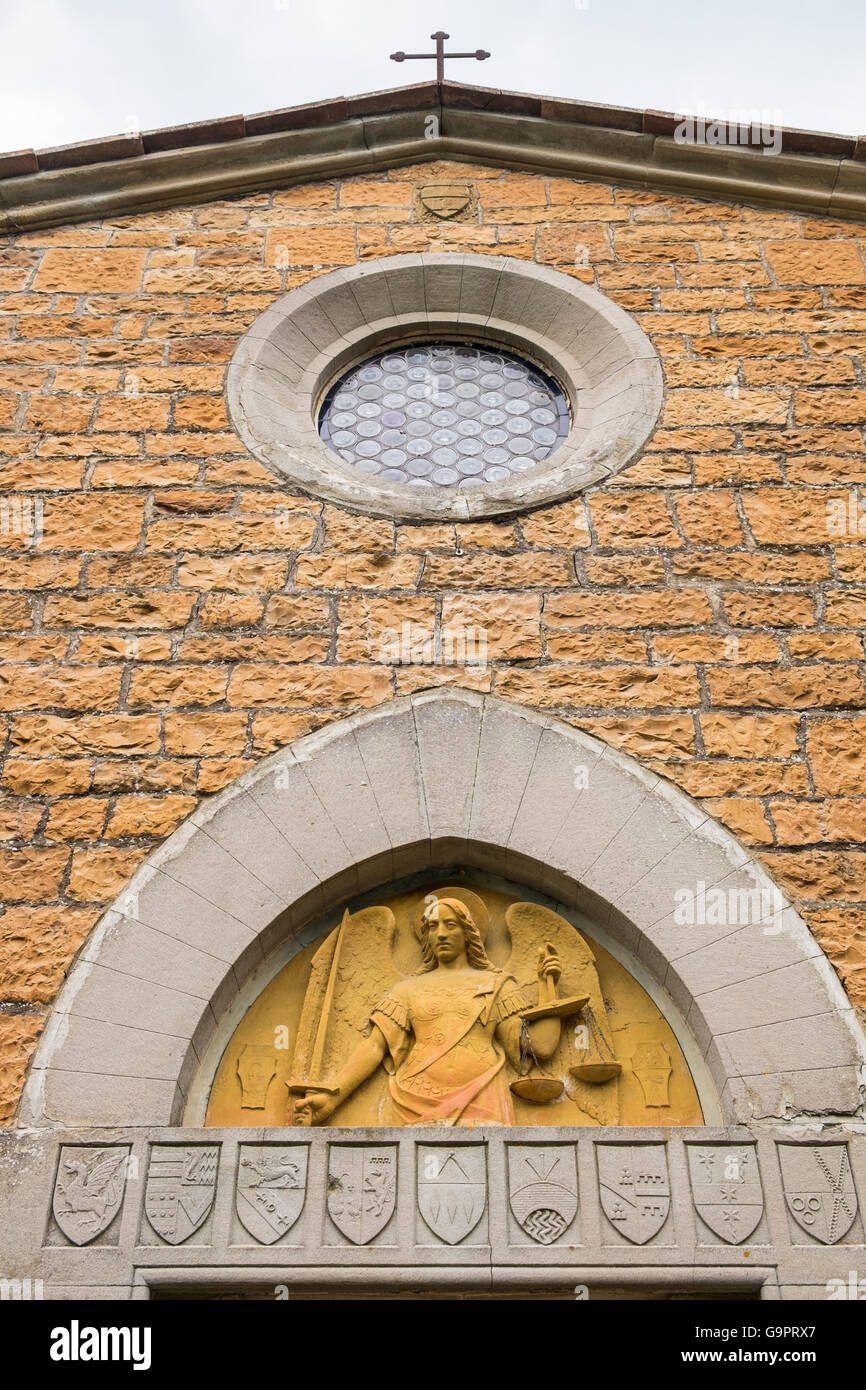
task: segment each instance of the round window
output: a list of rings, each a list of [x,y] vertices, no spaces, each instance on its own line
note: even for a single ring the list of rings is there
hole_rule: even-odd
[[[615,475],[642,450],[656,423],[664,399],[661,366],[653,344],[623,309],[569,275],[510,257],[432,252],[381,257],[317,277],[280,298],[252,323],[237,345],[225,387],[230,417],[250,453],[292,488],[371,515],[404,520],[470,520],[514,514],[555,502]]]
[[[318,424],[321,438],[344,462],[383,481],[419,487],[437,486],[465,490],[503,482],[529,471],[551,455],[569,433],[570,414],[566,395],[553,380],[515,355],[487,345],[441,342],[423,342],[377,354],[344,374],[328,392],[320,410]]]

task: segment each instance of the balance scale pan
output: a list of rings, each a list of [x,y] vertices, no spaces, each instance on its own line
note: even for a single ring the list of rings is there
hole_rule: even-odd
[[[521,1012],[521,1017],[530,1022],[539,1019],[553,1017],[568,1017],[581,1012],[589,1001],[589,996],[573,996],[566,998],[560,998],[546,1003],[533,1006]]]
[[[569,1073],[576,1078],[588,1082],[598,1084],[612,1079],[620,1074],[622,1070],[621,1064],[617,1062],[590,1062],[579,1064],[569,1067]]]
[[[510,1090],[520,1098],[537,1103],[542,1103],[553,1100],[560,1096],[564,1088],[564,1083],[557,1078],[535,1077],[529,1077],[519,1078],[510,1084]]]

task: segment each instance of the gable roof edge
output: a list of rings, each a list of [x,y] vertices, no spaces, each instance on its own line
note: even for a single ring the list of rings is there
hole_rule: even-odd
[[[11,233],[236,196],[267,189],[449,158],[707,199],[774,207],[849,220],[866,220],[866,161],[846,155],[785,152],[770,154],[748,147],[677,143],[672,134],[675,117],[646,112],[638,130],[633,123],[615,126],[571,118],[432,101],[419,102],[414,88],[411,100],[395,111],[393,99],[377,111],[371,97],[368,111],[319,123],[127,155],[128,146],[112,146],[112,157],[96,162],[44,169],[0,179],[0,232]],[[428,139],[419,112],[437,118],[439,135]]]

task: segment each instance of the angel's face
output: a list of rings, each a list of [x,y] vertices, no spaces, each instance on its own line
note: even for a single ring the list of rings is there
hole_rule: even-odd
[[[463,926],[451,909],[440,904],[434,917],[430,920],[428,938],[430,947],[439,962],[449,963],[465,953],[465,939]]]

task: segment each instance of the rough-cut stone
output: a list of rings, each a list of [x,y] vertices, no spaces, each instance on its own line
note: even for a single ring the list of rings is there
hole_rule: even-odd
[[[146,250],[128,249],[124,250],[93,248],[71,250],[51,248],[45,251],[33,287],[40,292],[58,291],[63,293],[135,291],[139,286],[146,255]]]
[[[0,920],[0,968],[7,999],[48,1005],[52,1003],[73,958],[96,921],[95,910],[64,906],[60,907],[8,907]]]
[[[862,795],[866,773],[866,718],[845,719],[816,719],[810,722],[807,739],[808,756],[818,793],[828,795]]]
[[[858,226],[826,219],[439,161],[201,205],[8,237],[0,278],[5,337],[0,372],[0,448],[7,496],[41,504],[39,541],[4,524],[0,590],[0,827],[4,857],[0,1004],[49,1006],[80,931],[174,825],[277,747],[406,692],[462,686],[551,710],[685,790],[809,903],[809,921],[853,998],[863,1000],[862,887],[866,592],[864,389],[854,364],[864,345],[864,263]],[[616,300],[646,332],[664,364],[668,408],[641,458],[577,496],[505,519],[398,525],[298,494],[247,451],[224,414],[226,369],[242,335],[279,296],[338,266],[368,265],[404,250],[436,253],[443,248],[555,267]],[[418,182],[468,178],[480,186],[483,225],[408,222]],[[427,663],[381,651],[381,633],[399,640],[406,624],[434,633],[483,628],[486,665],[463,665],[443,648]],[[41,1016],[0,1010],[0,1029],[18,1030],[4,1081],[12,1105]],[[783,1090],[751,1077],[747,1091],[784,1114]],[[811,1088],[841,1096],[847,1084],[818,1069]],[[531,305],[543,335],[545,303]]]
[[[9,1013],[3,1012],[0,1016],[0,1121],[5,1123],[12,1119],[17,1105],[28,1062],[44,1025],[45,1019],[43,1012]]]
[[[540,620],[541,616],[541,599],[532,595],[483,595],[471,596],[461,595],[445,597],[442,602],[441,619],[443,642],[449,652],[460,651],[462,642],[467,659],[471,659],[473,652],[491,660],[518,660],[541,656]]]

